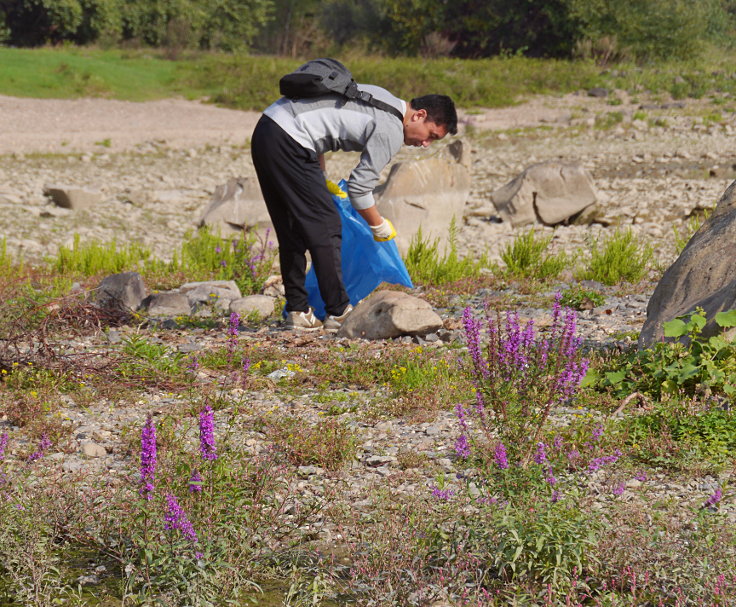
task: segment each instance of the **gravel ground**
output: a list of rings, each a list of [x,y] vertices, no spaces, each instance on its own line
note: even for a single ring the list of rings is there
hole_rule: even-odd
[[[55,252],[59,244],[68,244],[74,232],[86,239],[141,240],[163,258],[176,248],[208,202],[216,186],[235,176],[254,177],[246,141],[258,114],[226,110],[197,103],[175,100],[140,104],[102,100],[37,100],[0,97],[0,233],[6,237],[9,251],[35,259]],[[581,95],[537,99],[514,108],[464,113],[464,137],[473,147],[473,184],[468,209],[487,206],[489,193],[512,179],[529,164],[546,160],[579,161],[590,170],[603,201],[602,221],[594,225],[539,229],[553,236],[554,247],[571,253],[617,225],[629,226],[655,248],[659,265],[665,267],[675,256],[672,226],[682,228],[690,214],[714,204],[732,180],[736,154],[732,145],[736,116],[719,105],[720,123],[704,121],[702,115],[715,110],[703,101],[687,101],[681,106],[659,102],[645,107],[620,93],[621,105]],[[355,464],[342,474],[357,509],[367,505],[360,499],[370,487],[388,482],[407,494],[430,485],[438,470],[455,471],[452,448],[457,429],[452,413],[442,411],[434,421],[421,423],[398,419],[370,425],[346,416],[358,433],[362,449]],[[165,394],[151,393],[134,403],[101,402],[83,411],[71,404],[61,412],[73,429],[68,450],[51,455],[66,472],[78,474],[129,474],[131,461],[124,435],[125,429],[140,425],[148,412],[161,413],[176,400]],[[580,330],[589,343],[600,345],[618,341],[618,335],[640,329],[653,282],[631,296],[609,288],[604,305],[581,314]],[[707,476],[681,482],[652,477],[644,483],[627,479],[631,491],[623,499],[635,500],[667,495],[695,505],[725,480]],[[489,252],[493,258],[519,232],[481,217],[467,217],[460,230],[460,253]],[[51,206],[41,192],[47,182],[100,188],[106,198],[95,210],[75,213]],[[277,408],[314,421],[321,408],[307,397],[285,402],[270,393],[252,393],[247,399],[256,412]],[[303,341],[301,353],[282,331],[266,328],[243,339],[280,346],[289,360],[331,341],[323,337]],[[179,348],[183,342],[204,350],[225,340],[223,331],[190,335],[170,331],[161,337]],[[302,470],[305,493],[319,493],[331,475],[314,468]],[[426,457],[430,467],[407,470],[397,464],[398,446]],[[333,177],[346,176],[356,156],[342,153],[328,158],[328,170]],[[482,293],[439,311],[447,321],[456,321],[463,302],[479,305],[488,293]],[[244,417],[243,438],[256,451],[265,448],[264,437],[248,428]],[[11,456],[29,448],[14,428]],[[547,313],[530,305],[520,309],[521,318],[537,318]],[[90,441],[104,449],[95,456],[83,455],[83,444]],[[398,160],[407,160],[428,153],[405,149]],[[102,336],[79,344],[80,349],[98,348]],[[615,112],[614,125],[604,130],[598,126]],[[221,428],[229,412],[218,413]],[[601,489],[602,503],[612,498]]]

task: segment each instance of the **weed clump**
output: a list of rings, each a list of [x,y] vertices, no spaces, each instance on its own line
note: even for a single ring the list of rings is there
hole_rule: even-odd
[[[593,242],[591,249],[591,255],[584,270],[579,275],[580,280],[594,280],[610,286],[623,281],[635,283],[641,280],[646,276],[653,257],[653,250],[651,246],[640,243],[630,228],[625,230],[618,229],[611,235],[605,238],[602,242],[597,240]]]
[[[511,277],[519,279],[526,279],[547,280],[556,278],[568,263],[567,255],[563,252],[553,255],[549,254],[548,249],[553,237],[537,237],[533,229],[515,237],[513,242],[505,247],[501,254],[501,258],[506,267],[506,273]]]

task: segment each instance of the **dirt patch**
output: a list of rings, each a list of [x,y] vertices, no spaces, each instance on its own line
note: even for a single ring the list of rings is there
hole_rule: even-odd
[[[154,141],[165,142],[167,146],[177,148],[213,144],[243,144],[250,137],[260,112],[225,109],[195,101],[171,99],[148,102],[132,102],[102,99],[40,99],[0,96],[0,154],[18,152],[73,152],[99,150],[102,146],[118,152]],[[502,129],[527,127],[568,120],[572,106],[591,103],[585,96],[568,95],[560,98],[538,98],[517,106],[508,108],[460,111],[460,121],[479,129]]]

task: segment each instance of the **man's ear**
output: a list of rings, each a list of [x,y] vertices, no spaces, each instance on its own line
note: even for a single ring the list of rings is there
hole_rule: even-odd
[[[412,117],[412,120],[415,120],[426,119],[427,115],[427,113],[426,109],[420,109],[415,111]]]

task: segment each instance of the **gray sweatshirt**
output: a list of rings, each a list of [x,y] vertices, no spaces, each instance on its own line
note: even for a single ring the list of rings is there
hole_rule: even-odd
[[[360,210],[375,205],[373,191],[378,183],[381,171],[399,150],[403,142],[403,125],[397,116],[362,102],[348,100],[338,94],[316,98],[297,100],[281,98],[263,112],[273,120],[300,145],[319,154],[340,150],[362,152],[359,163],[351,173],[348,182],[348,193],[353,207]],[[360,84],[359,88],[369,92],[375,97],[397,108],[404,115],[407,104],[381,87]]]

